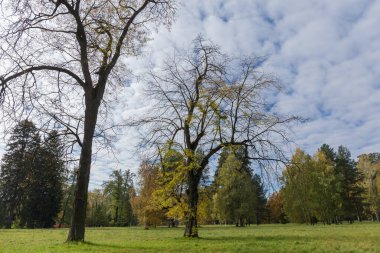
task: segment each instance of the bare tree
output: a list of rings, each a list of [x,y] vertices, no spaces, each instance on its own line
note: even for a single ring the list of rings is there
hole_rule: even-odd
[[[80,156],[75,195],[74,211],[68,241],[84,241],[86,207],[90,170],[92,158],[94,136],[99,137],[106,142],[112,141],[105,136],[107,130],[112,130],[112,124],[105,124],[109,121],[108,113],[112,106],[112,99],[116,92],[115,88],[126,83],[127,68],[122,62],[122,57],[139,54],[141,46],[145,44],[149,35],[149,31],[161,24],[170,25],[174,12],[174,0],[17,0],[0,0],[2,13],[9,16],[3,18],[0,27],[0,61],[0,98],[4,123],[22,117],[37,117],[44,128],[58,128],[73,144],[79,146]]]
[[[145,116],[141,119],[134,121],[134,125],[139,126],[143,133],[149,133],[143,141],[161,147],[169,144],[171,149],[175,149],[185,157],[187,163],[184,167],[187,203],[188,207],[185,211],[186,226],[184,236],[189,237],[198,237],[197,222],[198,187],[203,173],[212,156],[216,154],[223,148],[229,146],[242,146],[246,147],[248,157],[262,165],[286,161],[282,146],[290,141],[287,136],[289,124],[298,117],[277,115],[271,111],[271,104],[267,101],[266,96],[278,88],[278,84],[272,76],[260,72],[259,66],[263,59],[255,57],[249,57],[242,59],[231,58],[221,53],[219,48],[199,36],[193,43],[193,48],[187,53],[179,53],[165,62],[162,67],[150,73],[149,78],[149,87],[147,93],[154,102],[150,116]]]

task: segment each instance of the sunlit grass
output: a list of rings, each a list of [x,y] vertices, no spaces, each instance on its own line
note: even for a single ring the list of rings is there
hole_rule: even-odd
[[[188,239],[182,237],[183,228],[161,228],[146,230],[140,227],[132,228],[87,228],[85,243],[65,243],[68,229],[34,230],[0,230],[0,252],[124,252],[246,252],[380,252],[380,224],[372,223],[358,223],[353,225],[337,225],[326,226],[320,225],[314,226],[289,224],[285,225],[264,225],[239,228],[228,226],[205,226],[200,229],[200,239]]]

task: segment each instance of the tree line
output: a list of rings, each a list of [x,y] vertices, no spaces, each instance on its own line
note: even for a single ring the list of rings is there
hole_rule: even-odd
[[[352,159],[350,152],[346,147],[340,146],[337,151],[325,144],[320,147],[316,153],[312,156],[299,149],[293,154],[290,165],[286,166],[282,175],[282,188],[271,196],[268,202],[275,222],[297,222],[314,224],[318,221],[328,224],[339,224],[345,221],[351,222],[357,221],[368,220],[379,221],[380,203],[380,193],[378,189],[380,186],[380,153],[361,154],[356,162]]]
[[[22,120],[13,130],[8,141],[6,151],[1,161],[0,174],[0,226],[7,228],[15,227],[36,228],[60,227],[70,225],[72,206],[74,195],[76,170],[70,173],[65,164],[63,148],[59,135],[55,131],[45,134],[38,131],[34,123],[28,120]],[[103,182],[102,187],[90,191],[87,205],[86,226],[129,226],[141,224],[146,228],[165,224],[175,227],[184,222],[186,207],[186,179],[181,175],[185,161],[184,156],[174,150],[167,150],[162,162],[154,163],[147,161],[142,162],[139,168],[137,177],[128,170],[114,170],[107,181]],[[220,156],[217,168],[213,177],[208,173],[203,176],[199,189],[199,206],[197,215],[201,224],[234,224],[241,226],[266,222],[268,214],[264,187],[260,177],[252,172],[249,161],[245,156],[245,150],[240,147],[224,149]],[[204,154],[198,154],[200,158]]]
[[[339,224],[346,220],[351,223],[355,221],[369,220],[380,221],[380,193],[377,189],[380,185],[380,153],[375,153],[359,155],[357,163],[352,159],[350,152],[346,147],[340,146],[337,151],[324,143],[312,157],[300,149],[295,150],[290,163],[284,168],[281,179],[282,187],[267,199],[266,186],[259,175],[255,174],[244,146],[235,146],[223,148],[219,156],[215,172],[206,167],[200,180],[197,213],[198,224],[233,224],[237,226],[244,226],[249,224],[297,222],[314,224],[318,221],[328,224]],[[6,151],[1,161],[0,174],[0,226],[6,228],[16,227],[41,228],[69,226],[72,219],[72,213],[76,172],[75,168],[70,174],[66,166],[62,142],[56,131],[41,133],[31,121],[22,120],[13,130],[8,141]],[[100,188],[89,190],[85,226],[130,226],[141,225],[146,228],[164,225],[175,228],[180,224],[186,224],[187,199],[186,162],[186,156],[168,146],[163,152],[161,160],[153,162],[146,159],[140,165],[136,176],[129,170],[114,170]],[[201,161],[205,153],[197,152],[195,161]]]

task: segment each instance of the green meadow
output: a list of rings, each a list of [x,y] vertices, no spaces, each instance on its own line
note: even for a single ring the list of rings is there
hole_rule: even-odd
[[[205,226],[200,229],[200,239],[194,239],[182,238],[183,228],[153,228],[145,231],[142,227],[125,228],[87,228],[86,233],[86,243],[65,243],[68,229],[36,229],[32,230],[22,229],[0,230],[0,252],[31,252],[35,253],[42,252],[159,252],[289,252],[380,252],[380,224],[374,223],[357,223],[352,225],[347,224],[327,226],[321,225],[312,226],[291,224],[281,225],[264,225],[239,228],[231,226]]]

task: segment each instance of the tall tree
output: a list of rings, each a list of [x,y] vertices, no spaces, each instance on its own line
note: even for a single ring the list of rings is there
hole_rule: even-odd
[[[227,223],[233,222],[238,226],[243,226],[248,223],[252,223],[257,213],[258,200],[257,195],[257,186],[253,180],[250,173],[243,169],[243,162],[235,156],[234,152],[230,152],[219,171],[217,178],[215,179],[216,191],[214,198],[214,213],[218,219]]]
[[[341,191],[342,193],[342,183],[343,179],[342,174],[336,173],[336,169],[335,165],[330,156],[320,149],[316,153],[313,158],[312,168],[314,172],[312,174],[314,181],[310,188],[313,193],[314,209],[314,216],[325,223],[330,224],[334,222],[336,223],[339,221],[338,218],[342,213],[343,201]]]
[[[379,192],[380,184],[380,153],[371,153],[369,154],[363,154],[359,156],[358,165],[359,170],[364,174],[364,180],[363,185],[366,189],[366,196],[372,218],[375,220],[380,221],[380,190]]]
[[[35,125],[29,121],[26,120],[19,122],[13,130],[11,135],[7,144],[6,152],[2,158],[1,175],[0,173],[1,179],[1,190],[0,190],[3,207],[5,210],[5,221],[4,223],[5,227],[10,228],[16,217],[19,218],[23,202],[27,199],[28,185],[28,176],[33,170],[33,159],[41,140]]]
[[[310,222],[314,214],[313,212],[314,198],[312,190],[314,190],[314,178],[311,172],[313,169],[312,162],[312,158],[298,147],[292,157],[291,164],[287,166],[283,172],[282,180],[284,184],[283,191],[284,209],[287,216],[292,222]]]
[[[269,197],[267,204],[270,214],[270,222],[273,223],[285,223],[287,222],[287,218],[284,209],[284,207],[283,190],[279,190],[281,191],[275,192]]]
[[[266,221],[267,219],[269,210],[267,208],[267,200],[263,182],[262,182],[261,178],[258,174],[254,174],[251,180],[255,188],[254,195],[255,193],[256,202],[255,200],[256,204],[254,207],[255,217],[255,221],[257,225]]]
[[[47,136],[46,140],[42,142],[37,130],[33,123],[25,120],[19,123],[14,130],[8,144],[8,151],[4,156],[1,171],[2,182],[1,189],[1,197],[7,209],[8,216],[6,226],[9,227],[14,220],[18,218],[20,226],[26,226],[30,228],[39,227],[53,227],[58,213],[61,209],[62,191],[65,169],[63,158],[62,146],[56,132],[52,132]]]
[[[130,226],[135,223],[133,214],[131,201],[133,192],[134,192],[133,185],[133,180],[134,174],[128,170],[124,171],[124,173],[120,170],[115,170],[111,173],[109,181],[104,182],[104,192],[106,196],[110,199],[110,204],[112,208],[113,225],[118,226]]]
[[[345,147],[339,146],[336,156],[336,164],[335,166],[336,174],[340,174],[342,179],[341,188],[341,197],[343,201],[342,210],[344,218],[349,219],[347,220],[352,221],[355,217],[359,220],[361,220],[363,201],[362,197],[364,190],[359,183],[363,180],[363,175],[358,169],[354,161],[351,157],[350,151]]]
[[[61,205],[63,194],[63,183],[65,179],[65,166],[63,158],[64,155],[59,137],[55,131],[53,131],[48,135],[43,143],[38,147],[34,154],[33,165],[31,170],[27,179],[28,189],[27,198],[23,203],[21,218],[21,223],[25,223],[29,227],[52,227],[55,223],[56,218],[61,209]]]
[[[155,104],[149,115],[144,115],[144,119],[135,121],[135,125],[147,127],[147,132],[152,134],[144,139],[158,147],[169,144],[184,157],[185,163],[180,174],[185,176],[187,208],[185,214],[186,224],[184,236],[189,237],[198,237],[197,213],[199,194],[198,187],[203,174],[211,158],[224,147],[244,145],[250,158],[259,163],[267,163],[280,161],[285,159],[279,143],[288,142],[286,131],[288,124],[297,118],[293,117],[284,117],[267,110],[271,107],[265,97],[264,93],[271,89],[276,87],[277,83],[273,77],[262,73],[259,68],[261,59],[249,57],[242,60],[230,58],[223,54],[218,47],[198,36],[194,43],[190,53],[184,53],[167,60],[157,72],[151,71],[148,94]],[[196,158],[200,152],[204,156],[200,159]]]
[[[139,189],[137,193],[132,202],[134,211],[139,219],[140,224],[143,224],[144,228],[147,229],[151,226],[155,226],[159,225],[162,221],[164,215],[161,206],[157,204],[154,198],[155,190],[156,192],[158,188],[159,176],[159,167],[147,161],[143,161],[140,165],[138,172],[138,179]]]
[[[186,173],[184,169],[186,162],[182,154],[174,149],[170,149],[170,145],[167,145],[160,149],[160,163],[156,180],[157,186],[153,194],[154,196],[154,202],[165,212],[165,216],[175,225],[177,221],[184,218],[184,214],[186,209],[185,200],[186,178]]]
[[[123,0],[119,1],[105,0],[84,1],[80,0],[49,0],[45,1],[33,0],[23,0],[17,1],[5,0],[1,2],[2,13],[8,13],[12,17],[3,19],[0,37],[2,65],[0,83],[0,101],[2,105],[2,120],[11,119],[23,114],[35,116],[44,121],[44,126],[60,125],[63,133],[74,143],[78,144],[80,149],[80,157],[71,225],[67,241],[84,241],[87,197],[92,155],[94,136],[101,137],[103,144],[111,141],[106,135],[110,120],[107,116],[107,103],[101,103],[118,93],[114,91],[118,84],[122,86],[125,82],[126,66],[119,62],[122,57],[139,54],[141,46],[146,43],[151,25],[170,24],[174,11],[174,0]]]

